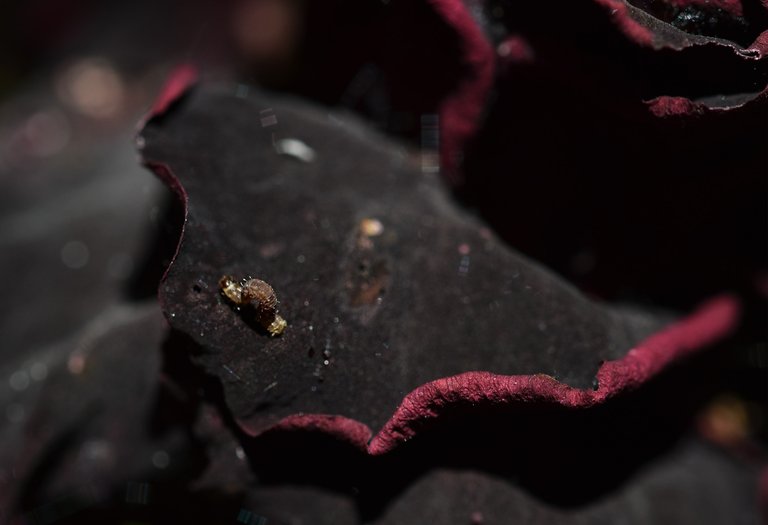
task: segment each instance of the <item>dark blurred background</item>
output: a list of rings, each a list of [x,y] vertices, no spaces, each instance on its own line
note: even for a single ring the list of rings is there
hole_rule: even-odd
[[[170,66],[191,53],[193,35],[205,36],[208,17],[202,13],[208,2],[139,2],[5,1],[0,19],[0,239],[3,271],[10,276],[0,308],[0,323],[5,359],[23,360],[26,353],[72,333],[116,299],[131,292],[128,284],[142,265],[163,214],[165,190],[139,164],[133,143],[136,123],[149,106]]]

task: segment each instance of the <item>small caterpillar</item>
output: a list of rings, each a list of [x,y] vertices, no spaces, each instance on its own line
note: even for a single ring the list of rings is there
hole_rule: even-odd
[[[273,337],[282,334],[287,326],[287,322],[277,312],[278,300],[272,287],[263,280],[252,278],[243,279],[238,282],[232,276],[224,275],[219,280],[219,286],[222,294],[233,303],[239,306],[251,305],[255,309],[257,322]]]

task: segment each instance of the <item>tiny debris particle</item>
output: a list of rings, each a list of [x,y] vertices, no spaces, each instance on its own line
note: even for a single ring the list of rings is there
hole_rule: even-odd
[[[367,237],[374,237],[378,236],[382,234],[384,230],[384,226],[378,219],[372,218],[364,218],[360,223],[360,229],[361,233]]]
[[[255,310],[257,322],[273,337],[282,334],[287,326],[287,322],[277,312],[278,301],[275,292],[269,284],[259,279],[248,278],[237,281],[231,276],[225,275],[220,278],[219,285],[222,294],[237,306],[250,306]]]
[[[222,365],[222,369],[223,368],[231,375],[237,379],[237,380],[242,381],[242,380],[231,368],[226,365]]]
[[[274,114],[273,110],[270,108],[260,111],[260,116],[261,114],[260,120],[262,127],[269,127],[277,124],[277,118]]]
[[[458,270],[458,273],[463,276],[464,276],[469,272],[470,266],[470,258],[468,255],[464,255],[461,259]]]

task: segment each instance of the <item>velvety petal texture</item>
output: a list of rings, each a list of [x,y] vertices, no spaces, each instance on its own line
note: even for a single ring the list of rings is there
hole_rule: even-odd
[[[724,338],[735,328],[739,317],[738,301],[726,296],[704,305],[697,314],[653,337],[670,320],[597,304],[503,245],[475,219],[455,207],[433,178],[413,168],[407,152],[393,147],[352,120],[252,92],[246,100],[220,89],[194,89],[175,110],[151,120],[142,133],[144,160],[186,200],[186,222],[179,249],[161,287],[161,300],[170,324],[189,338],[193,360],[222,382],[227,405],[246,434],[256,435],[276,425],[281,428],[312,427],[366,446],[371,429],[385,428],[368,446],[371,453],[383,453],[411,437],[421,421],[438,417],[444,405],[467,403],[510,404],[527,401],[585,408],[645,382],[672,360]],[[280,300],[279,313],[289,321],[287,330],[273,338],[256,322],[255,310],[231,304],[222,293],[219,277],[227,275],[255,276],[270,283]],[[286,151],[286,144],[301,144],[301,152],[311,151],[311,158]],[[277,124],[265,127],[258,116],[270,112]]]

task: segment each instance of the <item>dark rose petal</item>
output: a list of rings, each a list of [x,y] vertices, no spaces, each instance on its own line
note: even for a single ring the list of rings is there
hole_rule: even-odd
[[[461,41],[461,60],[467,71],[454,90],[442,101],[440,109],[441,125],[441,152],[445,163],[446,173],[455,177],[459,162],[462,156],[465,142],[473,136],[476,130],[489,93],[494,72],[493,50],[490,44],[482,34],[464,3],[448,0],[432,0],[433,7],[455,30]]]
[[[362,2],[337,0],[332,2],[306,4],[302,53],[302,60],[293,66],[298,70],[291,82],[281,88],[330,105],[346,107],[362,114],[387,131],[415,142],[421,141],[425,147],[441,149],[443,173],[455,177],[465,141],[476,131],[492,84],[495,64],[493,47],[476,22],[478,7],[466,5],[460,0],[432,0],[408,2]],[[439,142],[424,136],[424,120],[438,125],[441,133]],[[249,74],[245,78],[260,78]]]
[[[754,41],[755,35],[768,25],[768,9],[756,0],[652,0],[630,0],[631,4],[685,32],[722,38],[747,45]]]
[[[264,519],[268,523],[274,523],[279,525],[297,523],[329,524],[338,525],[353,525],[361,523],[354,500],[348,496],[334,491],[320,488],[319,487],[290,486],[263,487],[257,490],[251,490],[243,503],[244,508],[255,520]]]
[[[236,493],[242,492],[245,487],[255,482],[255,477],[248,465],[244,450],[234,438],[226,427],[226,423],[215,406],[208,404],[202,404],[194,428],[196,438],[205,444],[207,455],[209,460],[205,470],[191,485],[191,489],[195,491],[204,491],[213,490]]]
[[[127,481],[157,479],[198,467],[190,456],[190,444],[183,430],[177,426],[166,433],[168,418],[158,426],[149,426],[159,393],[160,357],[158,351],[166,332],[166,324],[156,305],[139,305],[115,305],[98,317],[72,341],[63,344],[70,350],[56,354],[60,359],[51,365],[46,382],[35,396],[31,412],[14,434],[14,424],[5,430],[13,445],[3,455],[3,468],[15,473],[15,479],[9,484],[3,483],[2,507],[24,516],[30,521],[48,522],[69,517],[85,509],[111,500],[116,492],[124,494]]]
[[[759,51],[762,56],[768,55],[768,29],[759,35],[754,42],[751,47]]]
[[[766,67],[762,62],[761,32],[755,32],[744,45],[724,39],[699,35],[683,31],[622,0],[596,0],[591,6],[558,1],[558,17],[545,18],[552,6],[499,2],[490,6],[487,23],[496,41],[501,42],[508,36],[516,35],[528,43],[537,63],[552,70],[550,82],[578,82],[591,81],[597,84],[624,82],[623,89],[616,96],[632,98],[638,89],[663,89],[664,85],[691,90],[706,90],[725,89],[720,94],[743,92],[757,93],[765,89],[768,81]],[[502,65],[512,58],[504,48],[499,48],[499,58]],[[577,66],[595,68],[578,74]],[[584,64],[566,63],[567,58]],[[751,85],[751,89],[743,90],[744,85]],[[597,66],[608,68],[601,72]],[[666,93],[670,95],[680,95],[684,93]],[[502,88],[500,96],[506,95]]]
[[[732,329],[739,313],[735,300],[725,297],[704,307],[696,316],[638,345],[641,340],[662,326],[662,320],[594,304],[550,274],[505,247],[477,221],[454,207],[433,178],[416,172],[407,156],[355,122],[257,94],[245,100],[222,91],[198,89],[173,111],[144,128],[144,158],[187,202],[187,219],[177,255],[159,292],[169,323],[194,341],[194,360],[223,384],[228,406],[245,432],[256,435],[273,426],[314,428],[324,433],[339,434],[364,447],[371,428],[387,428],[369,445],[372,453],[386,452],[408,435],[409,420],[430,419],[443,402],[487,400],[496,403],[527,399],[570,406],[588,406],[647,380],[669,361],[721,338]],[[237,312],[221,295],[217,282],[223,274],[258,277],[272,284],[289,325],[283,336],[271,339],[253,319],[253,311]],[[277,125],[266,125],[258,118],[266,112],[276,116]],[[598,391],[572,389],[589,387],[598,371]],[[393,419],[389,419],[406,394],[420,387],[405,400]],[[599,367],[600,363],[621,358],[634,347],[626,359]]]
[[[183,64],[176,67],[169,75],[161,89],[152,106],[143,118],[139,125],[141,128],[150,119],[161,116],[170,109],[172,105],[182,98],[187,91],[198,81],[199,73],[196,67],[192,64]]]
[[[512,473],[497,469],[498,461],[504,462],[504,456],[495,449],[492,455],[498,460],[489,468],[478,468],[474,462],[464,462],[472,453],[453,442],[444,448],[463,458],[457,461],[444,457],[439,465],[413,466],[422,462],[424,450],[402,457],[388,457],[386,462],[352,460],[360,463],[357,477],[337,486],[330,483],[339,470],[349,470],[350,458],[334,454],[324,465],[304,464],[306,470],[319,469],[315,482],[286,475],[271,479],[259,470],[260,481],[236,485],[245,495],[234,498],[240,505],[239,516],[275,523],[293,523],[309,520],[315,523],[371,523],[384,524],[407,523],[503,523],[509,520],[552,524],[565,523],[614,523],[625,519],[640,524],[675,523],[724,523],[734,515],[757,523],[760,509],[754,502],[763,483],[758,467],[727,456],[720,450],[691,438],[671,442],[663,452],[645,460],[640,468],[620,480],[609,479],[602,485],[602,492],[585,500],[572,497],[597,479],[590,471],[570,472],[574,468],[588,468],[588,463],[577,465],[546,460],[547,454],[558,450],[549,447],[563,442],[563,435],[547,436],[558,428],[548,426],[546,413],[539,411],[539,419],[517,418],[518,431],[538,435],[541,441],[531,441],[525,451],[509,451],[518,459]],[[214,465],[231,464],[238,443],[219,428],[216,434],[207,480],[218,479],[223,495],[230,491],[232,476]],[[635,414],[603,428],[603,436],[613,433],[611,440],[628,457],[643,453],[645,435],[625,433],[624,423],[639,416]],[[290,438],[282,456],[268,456],[278,471],[307,458]],[[595,469],[602,475],[614,457],[602,457],[608,450],[592,450],[591,435],[578,440],[583,453],[591,456]],[[544,482],[535,489],[528,484],[526,468],[538,473]],[[519,428],[519,424],[543,422],[540,428]],[[487,442],[500,444],[504,438],[490,438]],[[529,462],[518,460],[527,455],[534,456]],[[194,501],[211,492],[195,494]],[[522,445],[514,440],[506,445]]]
[[[768,132],[768,64],[762,44],[748,47],[726,40],[684,32],[626,3],[608,0],[591,4],[557,2],[557,17],[548,16],[551,4],[510,2],[490,20],[498,35],[500,60],[499,74],[488,116],[465,156],[462,195],[514,247],[552,267],[578,285],[605,297],[649,301],[686,308],[726,288],[749,288],[754,276],[768,265],[762,245],[766,216],[765,137]]]
[[[747,50],[763,30],[768,19],[768,10],[764,7],[755,5],[754,1],[747,1],[746,11],[739,0],[718,2],[710,2],[706,0],[594,0],[595,4],[605,9],[615,24],[630,39],[639,45],[661,49],[665,48],[679,50],[690,46],[712,44],[732,47],[738,53],[746,57],[756,57],[755,53]]]
[[[645,0],[597,0],[586,2],[525,3],[497,0],[469,5],[457,0],[435,0],[424,2],[363,4],[341,1],[308,7],[304,59],[293,82],[284,88],[325,103],[344,106],[360,112],[389,132],[414,139],[425,130],[419,126],[422,115],[439,114],[441,134],[439,142],[446,175],[458,184],[465,143],[481,128],[479,124],[492,97],[495,70],[519,56],[503,46],[506,39],[522,34],[539,43],[544,37],[557,42],[557,51],[562,54],[557,66],[568,60],[573,36],[588,38],[599,54],[611,54],[613,63],[631,62],[633,53],[623,54],[619,44],[613,41],[619,32],[624,43],[661,54],[693,48],[708,48],[693,52],[705,57],[692,59],[719,74],[715,76],[736,93],[742,84],[729,70],[740,67],[742,77],[763,54],[759,35],[768,22],[768,11],[753,0],[720,2]],[[537,54],[535,45],[522,55],[529,61]],[[765,88],[764,75],[762,85],[742,91],[755,94]],[[678,67],[678,75],[687,73],[691,65]],[[494,57],[492,41],[498,46],[499,58]],[[701,82],[692,78],[686,81],[694,85]],[[355,42],[354,50],[349,50],[348,42]],[[720,62],[731,62],[724,70]]]
[[[206,417],[205,441],[209,442],[210,466],[205,476],[205,491],[194,497],[195,501],[218,488],[241,505],[240,513],[278,523],[290,523],[314,514],[322,524],[324,517],[342,523],[421,522],[431,515],[437,523],[447,521],[444,515],[464,516],[482,514],[491,524],[501,520],[499,516],[515,512],[549,522],[607,523],[615,521],[614,516],[634,516],[637,523],[664,523],[670,512],[681,524],[700,521],[699,511],[711,515],[716,524],[728,513],[756,516],[759,462],[739,460],[687,437],[690,406],[700,404],[702,390],[722,382],[723,354],[708,353],[666,371],[642,389],[587,410],[557,410],[525,399],[517,408],[489,412],[483,404],[467,402],[461,411],[432,432],[422,434],[383,458],[323,438],[323,433],[305,428],[297,432],[273,430],[251,439],[235,428],[236,439],[219,423],[220,417]],[[254,474],[247,486],[239,481],[248,475],[244,453]],[[649,498],[650,494],[672,491],[674,498]],[[638,516],[637,501],[648,501]],[[496,492],[499,498],[485,498]]]
[[[633,349],[623,359],[606,363],[600,369],[596,378],[599,388],[592,390],[577,390],[560,383],[545,375],[525,376],[500,376],[492,374],[472,372],[431,382],[410,393],[382,430],[369,444],[369,450],[373,453],[387,452],[400,442],[410,440],[424,424],[426,420],[436,418],[455,407],[469,403],[480,406],[531,403],[579,408],[589,407],[603,402],[622,392],[634,389],[650,379],[672,361],[708,345],[728,331],[734,320],[735,306],[732,300],[724,298],[709,305],[693,316],[646,340]]]
[[[398,499],[371,522],[383,525],[402,523],[464,523],[468,525],[523,522],[548,524],[593,523],[619,523],[676,524],[685,523],[716,524],[730,522],[735,515],[754,522],[760,520],[754,503],[755,475],[751,470],[698,443],[685,444],[668,457],[651,463],[644,471],[598,503],[575,508],[558,508],[531,496],[500,477],[470,470],[436,470],[425,475],[410,485]]]

